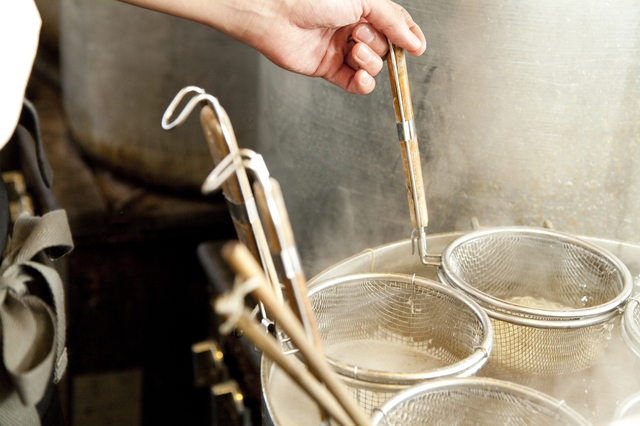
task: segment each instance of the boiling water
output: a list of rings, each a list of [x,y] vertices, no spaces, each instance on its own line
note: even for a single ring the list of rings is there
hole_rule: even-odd
[[[273,368],[268,385],[268,394],[273,396],[270,400],[272,411],[277,419],[274,423],[280,426],[317,426],[321,423],[317,405],[284,371],[279,368]],[[294,363],[303,364],[293,356],[289,357]]]
[[[413,373],[429,371],[446,366],[447,364],[417,349],[401,345],[397,342],[378,340],[360,340],[343,342],[325,348],[327,357],[364,369],[391,372]],[[279,368],[274,368],[269,380],[268,389],[272,411],[276,415],[278,426],[317,426],[320,422],[317,405]],[[292,361],[300,363],[295,357],[291,357]]]
[[[575,308],[568,306],[564,305],[558,302],[555,302],[542,297],[524,296],[518,296],[507,299],[508,302],[516,304],[533,308],[547,309],[564,310],[570,310]]]
[[[447,366],[446,363],[418,349],[402,345],[391,341],[367,339],[366,340],[346,341],[325,348],[327,357],[349,365],[358,366],[359,369],[364,369],[388,372],[407,373],[415,373],[424,372]]]
[[[574,409],[596,426],[614,426],[611,422],[613,412],[620,403],[630,395],[640,391],[640,360],[626,346],[620,337],[619,322],[616,320],[609,345],[601,359],[590,369],[577,373],[560,375],[556,377],[529,376],[495,366],[486,366],[476,375],[510,381],[534,388],[559,400],[564,400],[568,406]],[[314,403],[278,369],[274,369],[269,381],[268,400],[276,419],[276,424],[282,426],[319,425],[319,417]],[[426,271],[422,265],[416,266],[411,255],[411,245],[409,241],[403,243],[401,251],[395,244],[375,251],[375,265],[379,270],[383,264],[386,272],[424,275],[433,271]],[[602,240],[593,239],[589,241],[600,245],[614,254],[627,264],[633,276],[640,275],[640,246]],[[331,270],[331,274],[336,275],[349,273],[368,272],[372,267],[372,253],[366,252],[339,267]],[[430,248],[434,253],[441,250],[459,235],[445,234],[429,237]],[[634,423],[635,418],[615,425],[626,426]],[[370,353],[365,356],[375,358],[379,355]],[[640,291],[637,284],[634,292]],[[329,274],[321,278],[330,278]]]

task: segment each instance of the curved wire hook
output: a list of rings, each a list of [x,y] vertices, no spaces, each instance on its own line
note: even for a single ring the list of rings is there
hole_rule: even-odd
[[[269,180],[270,175],[262,156],[250,149],[241,149],[237,152],[233,152],[224,157],[216,167],[212,170],[203,183],[201,187],[201,192],[206,195],[217,191],[221,186],[241,165],[255,173],[257,179],[267,191],[271,191],[271,185]],[[242,159],[242,162],[237,162],[238,157]]]
[[[212,95],[205,92],[205,90],[196,86],[187,86],[179,91],[166,109],[161,121],[163,129],[170,130],[179,125],[183,124],[198,103],[206,101],[213,111],[216,116],[225,140],[230,151],[234,151],[232,145],[229,141],[236,138],[233,134],[233,130],[225,124],[225,120],[221,117],[226,117],[226,113],[220,104],[217,98]],[[187,94],[193,92],[198,94],[190,99],[178,116],[174,121],[169,122],[174,113],[179,103],[184,99]],[[218,184],[212,189],[208,189],[206,193],[216,191]],[[205,191],[203,185],[203,192]]]
[[[203,101],[207,101],[219,117],[219,111],[220,105],[218,100],[213,96],[205,92],[205,90],[196,86],[187,86],[179,91],[166,109],[161,121],[162,129],[170,130],[179,125],[183,124],[195,107],[198,104]],[[170,121],[177,107],[187,94],[194,92],[198,94],[191,98],[175,120],[171,122]]]
[[[201,187],[201,192],[206,195],[213,193],[220,189],[221,185],[233,174],[238,170],[238,164],[235,160],[241,157],[241,152],[233,152],[224,157],[213,170],[212,170],[203,183]]]
[[[168,130],[172,129],[178,125],[182,124],[191,112],[199,100],[195,100],[197,97],[192,98],[182,111],[176,120],[172,122],[169,121],[178,105],[188,93],[194,92],[200,95],[205,93],[204,89],[194,86],[187,86],[179,91],[170,103],[162,117],[161,124],[163,129]]]

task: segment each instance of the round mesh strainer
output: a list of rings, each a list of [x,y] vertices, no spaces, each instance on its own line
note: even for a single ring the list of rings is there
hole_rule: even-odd
[[[581,371],[593,365],[600,357],[608,345],[614,319],[629,295],[633,284],[630,272],[622,262],[610,253],[585,241],[559,232],[536,228],[515,227],[484,230],[470,233],[454,241],[444,250],[439,274],[442,280],[469,295],[483,307],[491,318],[495,332],[493,353],[490,361],[529,374],[552,375]]]
[[[452,376],[470,376],[482,367],[491,353],[493,332],[489,318],[477,304],[461,293],[436,282],[406,275],[388,274],[360,274],[338,277],[310,286],[308,296],[313,308],[328,362],[343,376],[352,394],[369,413],[396,392],[424,380]]]
[[[638,294],[628,300],[625,310],[621,320],[621,335],[626,345],[636,356],[640,357],[640,294]]]
[[[540,426],[560,425],[565,426],[590,425],[587,421],[565,404],[533,389],[507,382],[483,378],[451,378],[427,382],[408,389],[390,399],[372,415],[372,426],[468,425],[473,426],[517,425]]]

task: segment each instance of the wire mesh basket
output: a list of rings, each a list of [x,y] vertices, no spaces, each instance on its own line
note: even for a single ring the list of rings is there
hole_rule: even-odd
[[[314,312],[328,361],[343,378],[352,395],[369,414],[393,394],[409,386],[428,379],[453,376],[471,376],[484,365],[491,353],[493,332],[489,317],[476,303],[461,293],[436,282],[407,275],[378,273],[341,276],[310,286],[308,296]]]
[[[629,299],[625,308],[625,311],[621,319],[621,336],[629,349],[638,357],[640,357],[640,294],[638,294]]]
[[[449,378],[423,383],[410,388],[388,400],[381,408],[376,410],[372,417],[372,426],[438,425],[479,426],[511,425],[548,426],[556,425],[567,426],[590,425],[587,421],[562,401],[556,400],[547,395],[527,387],[493,379],[481,378]]]
[[[494,326],[494,350],[489,363],[528,374],[543,375],[555,375],[581,371],[592,366],[606,350],[616,316],[630,294],[633,284],[630,272],[622,262],[610,253],[583,240],[551,230],[536,228],[515,227],[490,229],[472,232],[454,241],[444,250],[439,275],[442,280],[470,296],[486,310]]]

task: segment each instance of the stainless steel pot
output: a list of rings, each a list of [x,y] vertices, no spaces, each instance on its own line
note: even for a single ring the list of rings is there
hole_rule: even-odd
[[[603,2],[563,1],[447,1],[399,0],[425,32],[429,45],[423,57],[407,59],[429,214],[429,233],[467,229],[470,217],[476,215],[483,225],[537,225],[550,218],[559,231],[633,241],[640,239],[640,181],[636,166],[640,157],[640,3],[629,0]],[[349,96],[325,82],[292,75],[263,60],[260,71],[261,89],[258,151],[263,154],[274,176],[281,182],[307,271],[315,271],[361,250],[410,236],[410,226],[388,77],[383,71],[377,78],[376,92],[364,97]]]
[[[198,120],[195,116],[182,127],[171,132],[164,131],[159,124],[164,111],[177,91],[187,85],[196,85],[215,95],[226,108],[242,148],[250,148],[255,140],[255,115],[257,107],[257,52],[240,42],[200,24],[110,0],[60,0],[61,68],[64,106],[71,132],[85,153],[132,177],[147,183],[180,189],[198,189],[213,166]]]
[[[637,357],[621,340],[619,327],[616,323],[606,352],[596,365],[585,371],[553,377],[536,377],[494,367],[481,369],[476,376],[510,381],[536,389],[566,403],[591,422],[602,425],[611,418],[618,403],[634,393],[640,391],[640,376],[637,372]],[[331,278],[353,273],[386,272],[412,274],[437,279],[437,269],[420,264],[419,256],[411,255],[411,244],[409,240],[403,240],[365,251],[333,265],[310,280],[309,286]],[[266,425],[288,426],[292,424],[309,425],[317,424],[314,407],[295,387],[289,386],[267,358],[263,357],[261,375],[262,389],[266,407],[264,413]],[[587,241],[607,250],[623,261],[635,278],[640,273],[640,245],[630,244],[613,240],[590,237],[580,237]],[[462,232],[429,235],[427,241],[432,253],[441,253],[448,244],[463,234]]]

